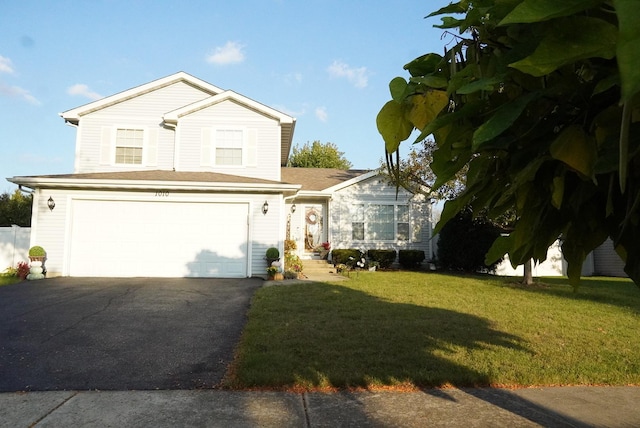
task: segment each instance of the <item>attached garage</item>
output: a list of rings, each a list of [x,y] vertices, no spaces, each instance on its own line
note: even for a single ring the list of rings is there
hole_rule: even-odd
[[[246,277],[248,272],[248,226],[249,204],[236,202],[187,202],[85,199],[73,199],[71,203],[71,233],[69,243],[68,271],[70,276],[141,277]]]

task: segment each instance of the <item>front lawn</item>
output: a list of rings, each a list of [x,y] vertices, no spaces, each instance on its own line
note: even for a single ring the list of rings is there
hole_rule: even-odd
[[[319,389],[348,388],[388,388],[490,386],[571,385],[605,384],[610,385],[640,384],[640,341],[636,338],[640,327],[640,290],[630,280],[614,279],[601,280],[586,278],[577,295],[562,279],[544,279],[545,285],[525,287],[507,279],[491,277],[467,277],[429,273],[401,272],[364,272],[344,282],[282,285],[261,288],[254,297],[239,349],[226,381],[226,386],[234,388]]]

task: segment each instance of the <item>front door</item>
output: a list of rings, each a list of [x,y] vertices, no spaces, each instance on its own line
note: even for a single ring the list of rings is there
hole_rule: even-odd
[[[320,204],[304,205],[304,249],[305,253],[313,253],[326,240],[326,233],[325,226],[323,205]]]

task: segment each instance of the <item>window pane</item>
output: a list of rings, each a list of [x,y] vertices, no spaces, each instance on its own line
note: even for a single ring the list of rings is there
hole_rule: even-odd
[[[375,240],[394,240],[394,205],[370,205],[367,214],[368,218],[367,229],[367,238]]]
[[[126,147],[116,147],[116,164],[142,164],[142,148]]]
[[[360,222],[353,222],[352,225],[352,239],[355,240],[364,240],[364,223]]]
[[[397,205],[396,208],[397,234],[397,240],[402,240],[404,241],[409,240],[409,235],[410,231],[409,224],[409,209],[408,205]]]
[[[215,165],[242,165],[243,134],[243,130],[216,130],[215,145],[216,145],[215,160]]]
[[[216,165],[242,165],[242,149],[224,148],[216,148]]]
[[[116,130],[116,157],[115,162],[118,164],[142,164],[142,152],[144,132],[142,129],[129,129],[121,128]]]

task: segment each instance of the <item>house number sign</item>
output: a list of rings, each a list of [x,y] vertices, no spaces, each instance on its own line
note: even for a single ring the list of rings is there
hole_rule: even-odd
[[[156,191],[155,194],[156,197],[168,197],[169,195],[169,191],[163,190],[159,190],[161,191]]]

